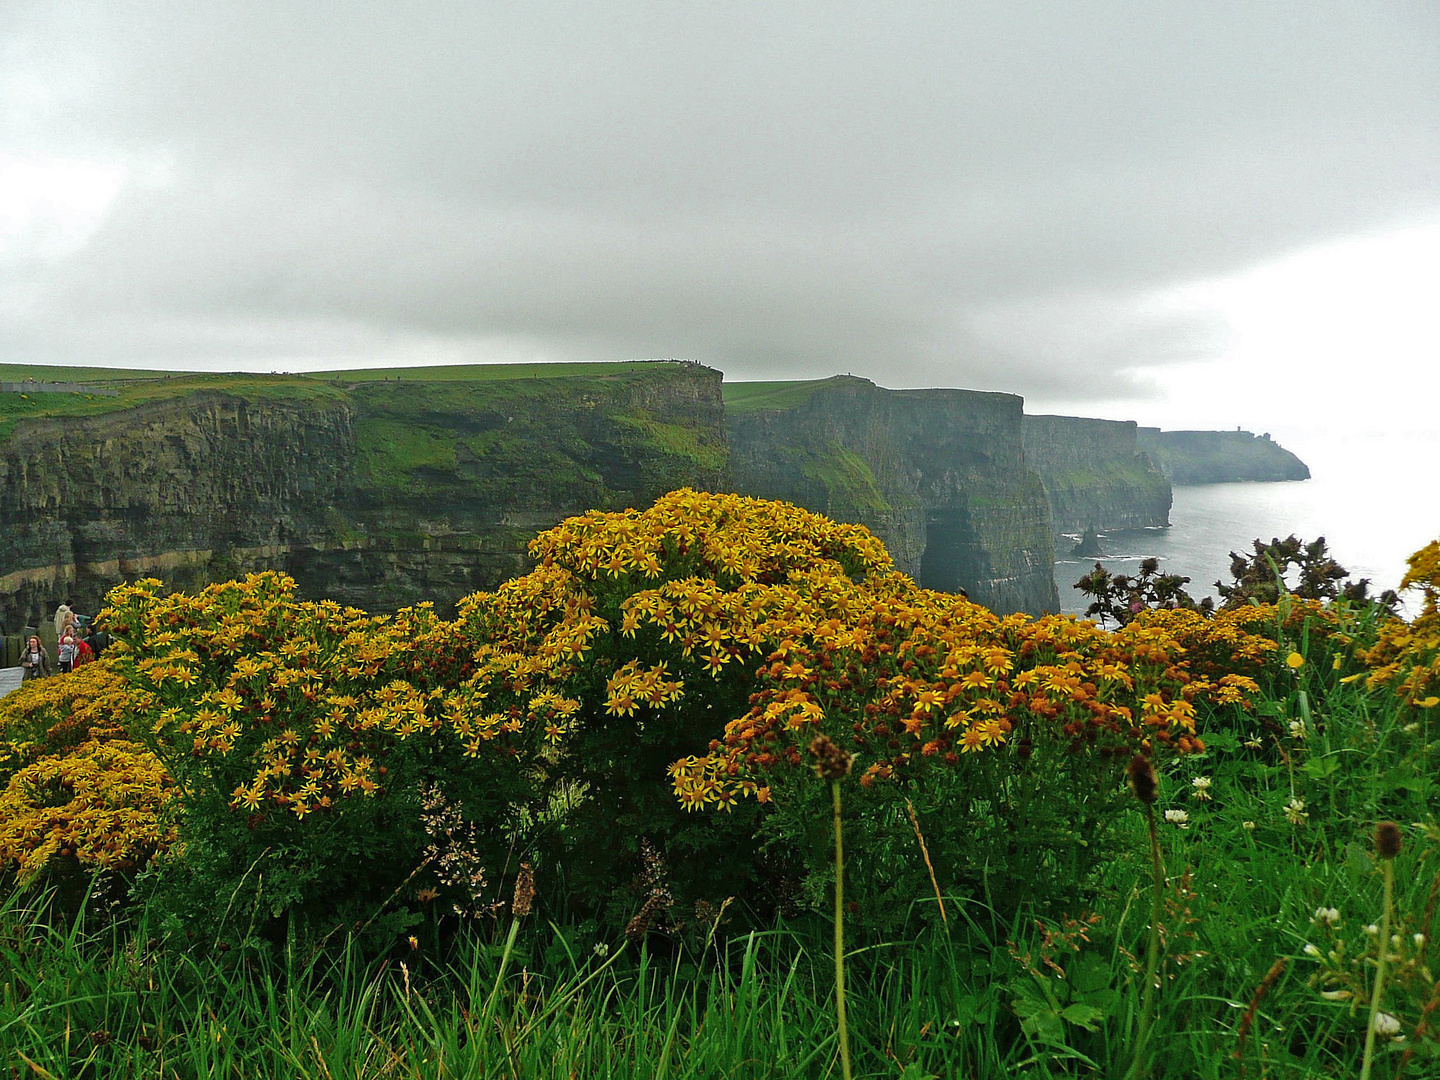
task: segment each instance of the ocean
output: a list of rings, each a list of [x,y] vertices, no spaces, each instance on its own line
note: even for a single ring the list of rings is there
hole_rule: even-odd
[[[1440,536],[1440,487],[1435,482],[1435,464],[1440,461],[1440,434],[1380,434],[1366,435],[1333,434],[1284,442],[1310,464],[1312,479],[1300,482],[1219,484],[1175,487],[1170,527],[1101,533],[1102,564],[1112,572],[1135,573],[1142,558],[1157,557],[1164,571],[1192,578],[1186,590],[1197,598],[1215,595],[1216,580],[1230,581],[1230,551],[1250,552],[1253,539],[1285,538],[1292,533],[1307,541],[1324,535],[1330,554],[1355,577],[1370,577],[1373,592],[1398,587],[1409,554]],[[1087,600],[1073,586],[1098,560],[1073,558],[1064,544],[1058,546],[1055,572],[1063,612],[1082,614]],[[1404,612],[1413,615],[1413,601]]]

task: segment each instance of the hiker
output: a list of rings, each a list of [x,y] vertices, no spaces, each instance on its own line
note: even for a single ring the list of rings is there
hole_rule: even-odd
[[[38,635],[32,635],[22,653],[21,666],[23,670],[22,681],[43,677],[52,674],[51,661]]]

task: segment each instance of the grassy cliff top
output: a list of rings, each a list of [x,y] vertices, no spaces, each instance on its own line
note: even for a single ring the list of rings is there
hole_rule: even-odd
[[[728,415],[767,410],[786,410],[800,405],[819,390],[851,382],[875,386],[867,380],[852,376],[836,375],[826,379],[758,382],[726,382],[722,384],[723,401]]]
[[[686,365],[657,361],[468,365],[331,371],[296,374],[171,372],[133,369],[0,364],[0,382],[79,383],[116,394],[0,392],[0,442],[5,440],[20,420],[93,416],[199,393],[222,393],[254,400],[335,400],[347,398],[347,389],[389,381],[401,385],[481,383],[496,387],[507,382],[528,384],[540,379],[598,380],[607,382],[681,369]]]

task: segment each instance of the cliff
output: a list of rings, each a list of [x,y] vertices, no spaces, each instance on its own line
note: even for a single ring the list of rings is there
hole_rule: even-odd
[[[952,390],[891,392],[859,379],[738,386],[728,426],[719,372],[690,363],[499,366],[332,373],[326,376],[179,376],[85,371],[82,392],[0,393],[0,627],[15,630],[50,614],[61,599],[92,613],[113,583],[153,575],[185,589],[263,568],[285,569],[308,595],[381,611],[430,599],[443,609],[470,591],[492,586],[526,568],[525,544],[536,532],[582,511],[643,505],[682,485],[782,498],[874,528],[890,545],[900,566],[931,587],[959,589],[1002,611],[1056,609],[1048,511],[1040,481],[1024,467],[1019,397]],[[54,382],[64,372],[40,369],[34,374]]]
[[[1048,500],[1058,549],[1063,534],[1082,534],[1088,529],[1104,530],[1168,525],[1172,496],[1170,483],[1138,444],[1135,422],[1048,415],[1026,415],[1023,424],[1025,460],[1040,478]]]
[[[1310,471],[1303,461],[1271,439],[1268,433],[1257,437],[1249,431],[1162,431],[1157,428],[1139,428],[1139,446],[1148,453],[1172,483],[1182,485],[1247,481],[1281,481],[1310,479]]]
[[[94,612],[107,588],[123,579],[153,575],[187,588],[269,566],[294,574],[306,594],[381,610],[430,599],[445,607],[469,591],[493,585],[525,567],[524,545],[534,533],[573,513],[643,504],[678,486],[724,487],[727,471],[719,372],[685,363],[548,368],[455,371],[431,379],[343,373],[329,381],[299,377],[202,377],[120,380],[115,398],[60,394],[0,395],[0,623],[14,629],[51,613],[62,598]]]
[[[1022,399],[1012,395],[953,390],[893,391],[851,376],[808,383],[726,384],[725,396],[734,490],[763,497],[783,499],[838,519],[864,523],[885,541],[900,568],[928,587],[952,591],[963,587],[972,599],[1000,611],[1058,611],[1048,510],[1040,482],[1026,466],[1021,437]]]

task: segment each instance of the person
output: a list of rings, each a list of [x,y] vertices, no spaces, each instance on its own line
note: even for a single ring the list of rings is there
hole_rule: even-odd
[[[67,632],[60,639],[57,650],[58,667],[61,673],[69,673],[73,670],[76,653],[76,640],[72,633]]]
[[[47,652],[43,646],[38,635],[31,635],[22,654],[21,665],[23,670],[22,681],[48,676],[52,673],[51,662]]]
[[[67,603],[62,603],[57,607],[54,617],[54,624],[57,640],[65,635],[68,627],[74,623],[74,612]]]
[[[86,627],[87,636],[86,640],[97,659],[102,656],[105,650],[111,642],[111,636],[103,629],[96,628],[93,622]]]
[[[75,639],[75,652],[72,670],[79,667],[95,658],[95,655],[86,638],[83,634]]]

